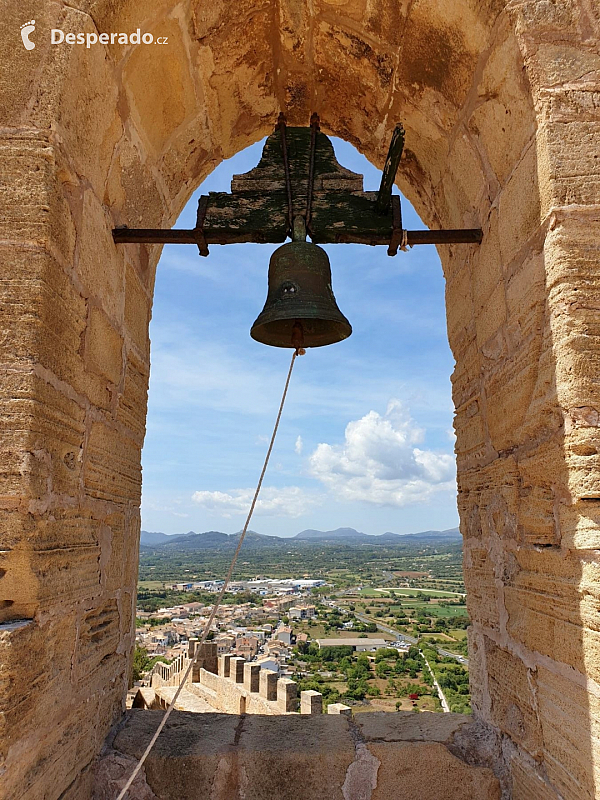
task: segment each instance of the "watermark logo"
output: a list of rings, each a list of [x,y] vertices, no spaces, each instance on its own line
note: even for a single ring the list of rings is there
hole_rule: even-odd
[[[153,34],[149,33],[141,34],[139,27],[134,33],[98,33],[94,32],[66,33],[59,29],[51,29],[51,44],[56,45],[64,43],[71,44],[83,45],[87,48],[97,44],[105,45],[109,44],[132,45],[138,45],[142,44],[146,45],[153,44],[164,45],[168,44],[168,37],[160,37],[154,38]]]
[[[28,50],[33,50],[36,46],[34,42],[29,39],[30,34],[35,31],[35,20],[31,20],[20,26],[21,37],[24,47]]]

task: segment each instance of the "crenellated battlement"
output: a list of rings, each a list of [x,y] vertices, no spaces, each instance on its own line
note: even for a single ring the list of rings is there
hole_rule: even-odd
[[[196,663],[213,666],[213,670],[200,666],[193,669],[185,683],[186,694],[181,695],[177,707],[181,710],[192,710],[191,694],[198,697],[210,706],[213,710],[231,714],[257,714],[268,715],[297,714],[314,715],[323,713],[323,699],[321,693],[311,690],[298,692],[298,684],[287,677],[280,677],[273,670],[261,669],[260,665],[232,655],[224,655],[216,658],[216,645],[207,642],[199,646],[203,649]],[[151,675],[151,687],[155,692],[140,691],[134,703],[136,707],[154,708],[165,707],[173,693],[161,693],[161,688],[177,686],[183,679],[197,645],[191,642],[189,653],[178,656],[170,665],[159,662],[154,665]],[[350,707],[341,704],[335,704],[328,709],[328,713],[336,714],[351,713]]]

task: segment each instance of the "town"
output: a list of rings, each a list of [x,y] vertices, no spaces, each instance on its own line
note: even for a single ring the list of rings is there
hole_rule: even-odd
[[[231,582],[208,635],[216,657],[239,659],[260,669],[296,683],[298,692],[312,691],[322,697],[323,711],[342,703],[356,713],[362,711],[469,711],[468,662],[466,655],[466,629],[468,622],[463,591],[421,588],[435,579],[427,572],[406,574],[391,587],[337,585],[337,580],[307,577],[269,578],[264,576]],[[145,588],[150,582],[141,582],[136,617],[136,644],[133,697],[139,686],[162,684],[164,676],[182,665],[203,635],[212,610],[214,597],[224,584],[218,580],[154,582],[151,589]],[[166,605],[174,597],[178,602]]]

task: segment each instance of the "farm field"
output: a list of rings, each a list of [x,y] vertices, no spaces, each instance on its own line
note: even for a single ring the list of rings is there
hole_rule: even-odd
[[[410,596],[416,594],[426,594],[432,597],[460,597],[464,596],[464,593],[442,590],[436,590],[425,588],[387,587],[383,588],[374,589],[375,595],[370,596],[386,596],[391,597],[390,591],[405,596]],[[363,589],[361,593],[366,592]]]

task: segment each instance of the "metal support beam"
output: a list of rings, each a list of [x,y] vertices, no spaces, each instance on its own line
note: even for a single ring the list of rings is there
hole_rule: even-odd
[[[199,244],[197,229],[131,229],[122,227],[113,230],[113,238],[116,244],[134,243],[139,244]],[[429,244],[439,245],[443,244],[480,243],[483,237],[482,229],[471,229],[427,230],[407,230],[407,242],[409,246]],[[237,231],[231,231],[229,236],[223,231],[213,239],[205,233],[206,245],[247,242],[270,243],[281,243],[284,239],[274,241],[258,234],[241,237]],[[372,237],[367,242],[360,234],[337,232],[333,241],[337,243],[354,243],[390,246],[390,236]]]
[[[391,203],[392,191],[403,150],[405,138],[405,132],[401,124],[397,124],[394,130],[390,144],[383,171],[379,190],[377,195],[376,208],[377,213],[384,215],[388,213]]]

